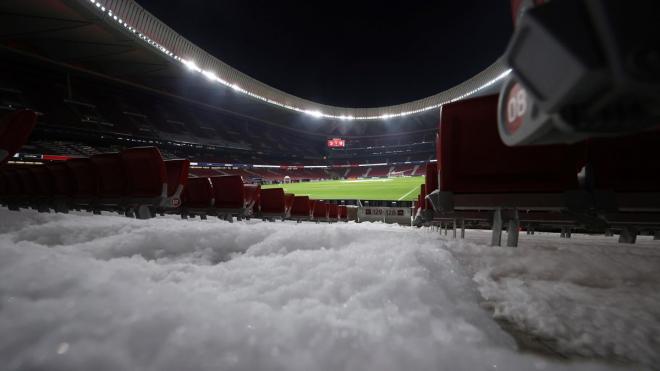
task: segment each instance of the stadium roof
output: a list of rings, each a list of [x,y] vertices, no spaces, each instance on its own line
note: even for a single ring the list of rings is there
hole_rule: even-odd
[[[176,91],[180,95],[249,114],[262,119],[280,123],[295,121],[290,115],[282,114],[280,107],[291,113],[303,113],[313,118],[339,121],[396,119],[409,116],[428,117],[437,117],[422,114],[433,110],[446,103],[467,97],[496,90],[502,77],[509,72],[500,59],[478,74],[459,85],[423,99],[386,107],[362,108],[340,107],[321,104],[286,93],[251,78],[213,56],[176,32],[132,0],[7,0],[0,4],[0,37],[18,42],[13,48],[37,54],[58,63],[93,71],[115,78],[168,92]],[[30,45],[21,45],[26,39]],[[254,99],[242,99],[241,95]]]

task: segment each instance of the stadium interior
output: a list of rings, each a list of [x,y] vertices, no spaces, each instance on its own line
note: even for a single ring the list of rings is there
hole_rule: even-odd
[[[520,237],[550,232],[561,242],[579,235],[617,237],[620,244],[635,244],[641,236],[660,241],[660,99],[657,45],[657,25],[609,35],[617,21],[640,14],[620,11],[620,0],[603,6],[587,1],[566,22],[592,17],[593,53],[562,33],[558,15],[574,8],[569,1],[511,1],[516,31],[504,56],[477,76],[456,87],[429,98],[390,107],[346,108],[322,105],[287,94],[253,80],[207,54],[130,0],[9,0],[0,5],[0,202],[7,210],[55,214],[120,215],[139,220],[177,218],[207,220],[212,217],[233,223],[288,221],[311,224],[380,221],[438,233],[454,240],[466,239],[466,230],[488,231],[489,246],[524,247]],[[655,54],[624,48],[624,41],[645,33],[640,45],[655,45]],[[549,54],[557,57],[555,62],[539,61]],[[552,80],[548,69],[564,77]]]

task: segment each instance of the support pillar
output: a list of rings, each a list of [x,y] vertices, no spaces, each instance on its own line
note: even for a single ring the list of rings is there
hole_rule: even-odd
[[[512,218],[509,219],[508,224],[507,247],[518,247],[519,235],[520,223],[519,218],[518,211],[514,209],[514,214]]]
[[[493,214],[492,227],[492,231],[491,246],[501,246],[502,228],[502,213],[501,209],[496,209]]]
[[[452,222],[452,238],[455,239],[457,238],[457,221],[454,219]]]
[[[461,221],[461,239],[464,239],[465,237],[465,221],[463,218]]]
[[[635,244],[637,236],[638,232],[635,227],[627,226],[621,230],[621,231],[619,239],[619,243]]]

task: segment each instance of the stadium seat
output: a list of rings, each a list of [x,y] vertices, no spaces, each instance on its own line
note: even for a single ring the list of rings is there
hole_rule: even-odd
[[[288,218],[290,217],[295,197],[295,195],[293,194],[287,193],[284,195],[285,213],[285,217]]]
[[[121,157],[119,153],[105,153],[95,155],[90,158],[96,170],[97,182],[98,186],[97,191],[97,196],[104,198],[118,198],[122,196],[126,193],[126,175]]]
[[[254,206],[258,203],[261,197],[261,186],[257,184],[244,184],[244,190],[245,194],[244,207],[247,216],[253,215]]]
[[[167,206],[174,208],[181,206],[181,199],[183,191],[184,190],[188,180],[189,168],[190,162],[186,159],[175,159],[164,161],[167,175],[167,195],[168,199]]]
[[[338,219],[341,221],[347,221],[348,219],[348,211],[346,206],[344,205],[338,205]]]
[[[660,131],[652,131],[641,134],[613,139],[593,139],[588,142],[588,165],[591,171],[587,173],[586,185],[593,190],[596,207],[600,217],[606,222],[609,229],[622,230],[620,242],[634,243],[639,232],[644,230],[651,231],[660,231],[660,164],[657,160],[660,156]]]
[[[166,197],[168,190],[167,173],[165,165],[159,150],[155,147],[136,147],[121,151],[121,156],[122,164],[126,172],[126,176],[127,186],[125,195],[131,198],[151,198]]]
[[[214,207],[216,215],[229,221],[233,221],[233,216],[241,217],[246,215],[245,204],[245,190],[243,180],[240,175],[230,175],[226,176],[213,176],[209,178],[213,186],[215,203]]]
[[[316,201],[314,207],[313,215],[315,220],[318,221],[327,221],[328,219],[328,205],[324,202],[320,201]]]
[[[76,185],[73,173],[65,162],[58,161],[47,164],[45,166],[51,175],[53,180],[53,188],[54,186],[52,205],[53,209],[57,212],[67,212],[72,204],[72,199],[76,192]]]
[[[182,205],[181,214],[182,218],[199,215],[204,220],[209,213],[213,214],[215,212],[210,212],[214,206],[215,202],[214,198],[215,194],[213,186],[209,178],[205,177],[188,178],[182,197]]]
[[[578,188],[576,168],[579,162],[584,162],[585,149],[584,144],[567,145],[507,147],[500,139],[497,127],[497,117],[498,95],[492,95],[447,104],[442,107],[439,130],[440,140],[440,151],[437,155],[440,174],[439,190],[457,193],[473,193],[560,192]]]
[[[0,119],[0,164],[7,162],[27,141],[37,122],[37,114],[33,111],[29,110],[13,111]]]
[[[285,218],[286,216],[285,194],[283,188],[273,188],[269,189],[265,189],[261,190],[261,195],[260,199],[261,205],[261,217],[266,218]]]
[[[97,196],[99,183],[98,185],[99,178],[97,174],[97,170],[91,158],[73,158],[66,161],[65,164],[69,169],[72,176],[75,189],[75,198],[80,199],[91,200],[92,198]]]
[[[492,95],[450,103],[442,107],[439,128],[439,146],[437,156],[437,167],[439,175],[439,189],[428,196],[436,213],[433,217],[443,222],[454,222],[468,218],[491,223],[493,230],[492,244],[500,245],[502,224],[508,223],[509,233],[508,246],[517,246],[518,226],[521,221],[551,223],[577,223],[572,215],[589,210],[590,197],[583,191],[579,190],[577,171],[585,162],[586,149],[585,144],[508,147],[500,139],[497,127],[498,95]]]
[[[308,196],[295,196],[293,202],[291,210],[291,218],[298,221],[303,220],[309,220],[312,212],[310,200]]]
[[[338,205],[336,204],[329,204],[327,205],[328,209],[328,217],[330,221],[337,221],[338,219]]]
[[[15,167],[6,167],[0,167],[0,173],[4,180],[5,187],[2,199],[3,204],[7,206],[11,210],[18,210],[21,206],[21,201],[23,197],[22,192],[22,185]]]
[[[439,188],[438,187],[438,176],[437,163],[427,163],[425,173],[425,194],[427,195]]]

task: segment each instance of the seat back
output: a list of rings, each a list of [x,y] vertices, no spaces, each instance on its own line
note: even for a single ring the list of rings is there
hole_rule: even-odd
[[[268,214],[280,214],[284,215],[286,211],[285,208],[285,194],[283,188],[273,188],[269,189],[263,189],[261,192],[261,196],[260,200],[261,204],[261,212]]]
[[[244,208],[245,192],[243,181],[241,175],[230,175],[226,176],[213,176],[209,178],[213,186],[214,191],[215,207],[222,209],[240,209]]]
[[[251,210],[253,209],[255,204],[257,203],[261,196],[261,189],[260,185],[256,184],[245,184],[244,187],[245,198],[244,203],[244,208]]]
[[[418,207],[422,209],[423,210],[427,210],[425,209],[430,208],[429,200],[426,200],[426,188],[425,184],[421,184],[420,187],[420,193],[418,197]]]
[[[295,199],[295,195],[293,194],[287,193],[284,195],[284,199],[285,213],[287,216],[290,215],[292,207],[293,207],[293,203]]]
[[[76,185],[75,178],[71,169],[67,166],[66,162],[61,161],[57,162],[53,162],[46,165],[46,167],[53,179],[54,183],[54,194],[57,196],[61,196],[72,197],[76,192]]]
[[[82,197],[92,197],[97,195],[99,178],[97,174],[97,169],[93,162],[90,158],[72,158],[63,163],[69,169],[75,189],[75,196]]]
[[[23,192],[22,183],[19,177],[18,173],[15,168],[11,167],[4,167],[0,169],[0,171],[4,179],[5,187],[5,196],[20,196]]]
[[[660,131],[653,131],[630,136],[604,139],[593,139],[588,142],[588,162],[591,166],[593,171],[593,185],[595,189],[604,190],[611,190],[619,192],[660,192],[660,141]]]
[[[338,205],[338,219],[341,220],[347,220],[348,217],[347,208],[345,205]]]
[[[438,188],[438,178],[437,163],[426,163],[425,180],[425,194],[429,194]]]
[[[164,161],[167,177],[167,197],[180,197],[187,183],[188,179],[190,162],[186,159],[173,159]]]
[[[34,175],[27,166],[21,166],[16,168],[17,178],[20,184],[20,194],[23,196],[33,196],[38,195],[39,191],[39,186],[37,180]]]
[[[532,146],[508,147],[500,139],[497,127],[498,95],[491,95],[447,104],[442,107],[439,131],[440,137],[440,150],[437,154],[440,177],[439,190],[460,193],[558,192],[578,188],[576,165],[583,160],[585,152],[584,144],[570,145]]]
[[[144,198],[165,197],[167,194],[167,173],[165,165],[159,150],[155,147],[136,147],[122,151],[120,155],[126,174],[126,195],[129,197]]]
[[[330,219],[334,220],[338,219],[338,205],[334,204],[328,204],[328,215]]]
[[[313,214],[315,219],[326,219],[328,216],[328,209],[327,204],[321,201],[316,201],[315,204]]]
[[[295,196],[293,202],[291,212],[291,217],[300,217],[309,218],[311,215],[311,204],[308,196]]]
[[[187,180],[183,195],[183,206],[187,208],[210,208],[214,206],[215,202],[215,194],[213,186],[209,178],[205,177],[198,177],[196,178],[190,178]]]
[[[36,182],[36,191],[35,195],[43,197],[49,197],[53,195],[55,187],[55,182],[54,178],[48,170],[45,165],[33,165],[26,168],[32,174],[34,179]]]
[[[104,153],[91,156],[90,159],[96,171],[97,196],[104,198],[117,198],[125,195],[127,186],[124,164],[119,153]]]
[[[19,111],[11,112],[0,119],[0,164],[4,163],[16,153],[27,141],[37,122],[37,115],[34,111],[28,110],[21,110]]]

